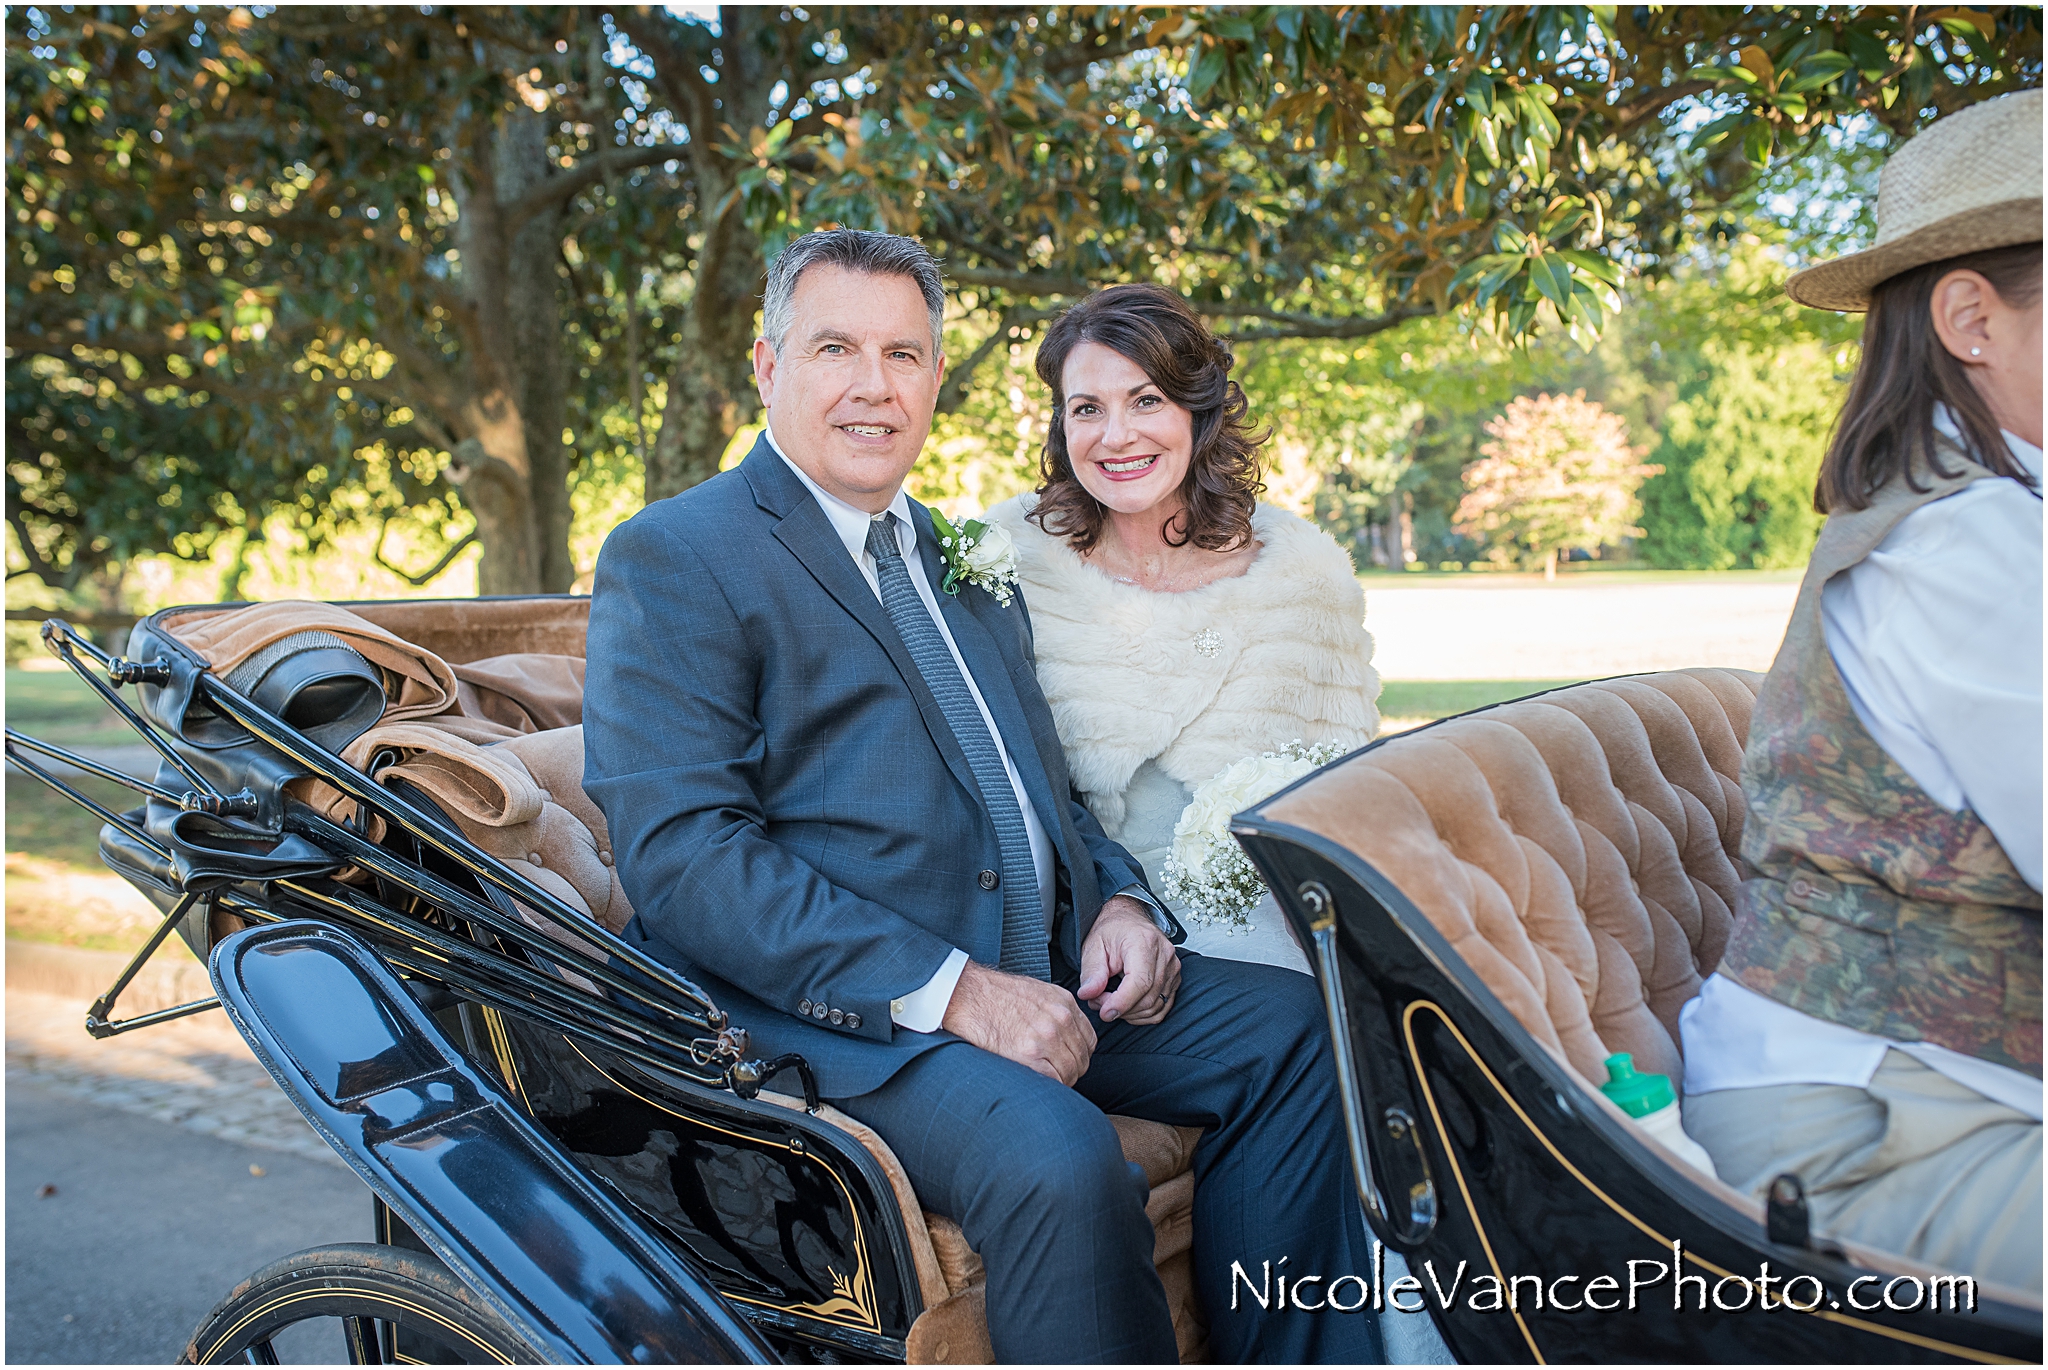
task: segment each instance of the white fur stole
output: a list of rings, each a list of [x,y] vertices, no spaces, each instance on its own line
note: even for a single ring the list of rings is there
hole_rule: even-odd
[[[1247,573],[1183,593],[1157,593],[1111,579],[1024,517],[1036,502],[1029,493],[996,506],[986,517],[1008,528],[1018,545],[1019,575],[1033,627],[1038,680],[1051,706],[1072,779],[1107,832],[1117,837],[1126,814],[1125,793],[1136,770],[1150,758],[1177,781],[1193,789],[1242,757],[1295,740],[1361,745],[1377,733],[1380,680],[1371,663],[1372,639],[1363,627],[1364,597],[1349,557],[1329,535],[1299,517],[1261,503],[1253,514],[1253,531],[1261,547]]]

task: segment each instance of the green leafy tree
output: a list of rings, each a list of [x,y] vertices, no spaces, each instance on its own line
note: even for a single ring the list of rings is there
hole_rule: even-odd
[[[1687,272],[1650,290],[1625,322],[1616,352],[1630,359],[1627,371],[1612,374],[1604,390],[1609,403],[1658,436],[1650,455],[1664,470],[1642,489],[1644,535],[1637,550],[1655,565],[1704,569],[1793,567],[1804,563],[1822,521],[1812,502],[1818,467],[1853,365],[1861,318],[1805,309],[1783,294],[1784,256],[1751,239],[1733,244],[1722,261]]]
[[[1589,341],[1618,302],[1619,268],[1656,273],[1675,264],[1713,207],[1779,158],[1809,154],[1846,121],[1875,120],[1896,138],[1964,104],[2041,83],[2041,17],[2038,8],[1607,6],[1485,7],[1415,6],[1213,12],[1204,20],[1188,89],[1198,103],[1213,91],[1259,122],[1269,143],[1324,159],[1329,196],[1351,206],[1362,252],[1351,259],[1381,283],[1386,309],[1470,301],[1511,339],[1550,319]]]
[[[705,479],[757,411],[747,364],[764,261],[790,235],[832,222],[918,233],[943,253],[959,292],[955,363],[940,405],[963,412],[1053,312],[1104,281],[1153,278],[1183,290],[1234,340],[1365,340],[1433,314],[1475,307],[1504,340],[1555,327],[1590,342],[1630,272],[1661,274],[1694,246],[1726,194],[1857,114],[1902,135],[1947,109],[2041,79],[2039,10],[1352,8],[720,9],[713,20],[651,8],[121,9],[81,6],[9,10],[8,473],[16,568],[61,586],[147,548],[194,556],[283,512],[313,544],[347,521],[398,519],[452,550],[474,537],[486,591],[567,588],[573,474],[626,452],[656,499]]]
[[[1642,509],[1635,495],[1643,479],[1661,469],[1640,463],[1640,450],[1630,446],[1625,421],[1577,393],[1517,398],[1485,428],[1492,440],[1481,447],[1482,460],[1465,473],[1466,493],[1456,513],[1460,532],[1487,542],[1495,559],[1503,562],[1532,557],[1542,563],[1546,579],[1555,579],[1559,551],[1571,547],[1596,548],[1643,532],[1634,524]]]

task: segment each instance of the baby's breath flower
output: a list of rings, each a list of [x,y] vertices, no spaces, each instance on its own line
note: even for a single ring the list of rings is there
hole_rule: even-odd
[[[1297,739],[1276,749],[1236,761],[1196,789],[1175,828],[1171,850],[1161,874],[1161,892],[1181,905],[1189,918],[1199,924],[1220,924],[1227,936],[1251,932],[1250,914],[1268,890],[1244,851],[1227,830],[1231,815],[1255,804],[1345,753],[1341,743],[1306,744]]]

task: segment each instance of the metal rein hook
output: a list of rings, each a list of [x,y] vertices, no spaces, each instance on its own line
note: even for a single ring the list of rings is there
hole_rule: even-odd
[[[770,1080],[785,1069],[794,1068],[798,1073],[805,1101],[806,1113],[817,1114],[823,1106],[814,1074],[806,1059],[801,1054],[787,1053],[769,1061],[745,1061],[734,1064],[728,1072],[729,1085],[735,1095],[744,1100],[754,1100]]]

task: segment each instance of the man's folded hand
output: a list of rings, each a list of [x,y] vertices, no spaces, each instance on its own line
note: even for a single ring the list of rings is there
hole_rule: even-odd
[[[1059,986],[1033,978],[1010,974],[970,961],[963,970],[940,1026],[968,1042],[1071,1086],[1087,1071],[1097,1039],[1093,1027],[1073,995]]]

